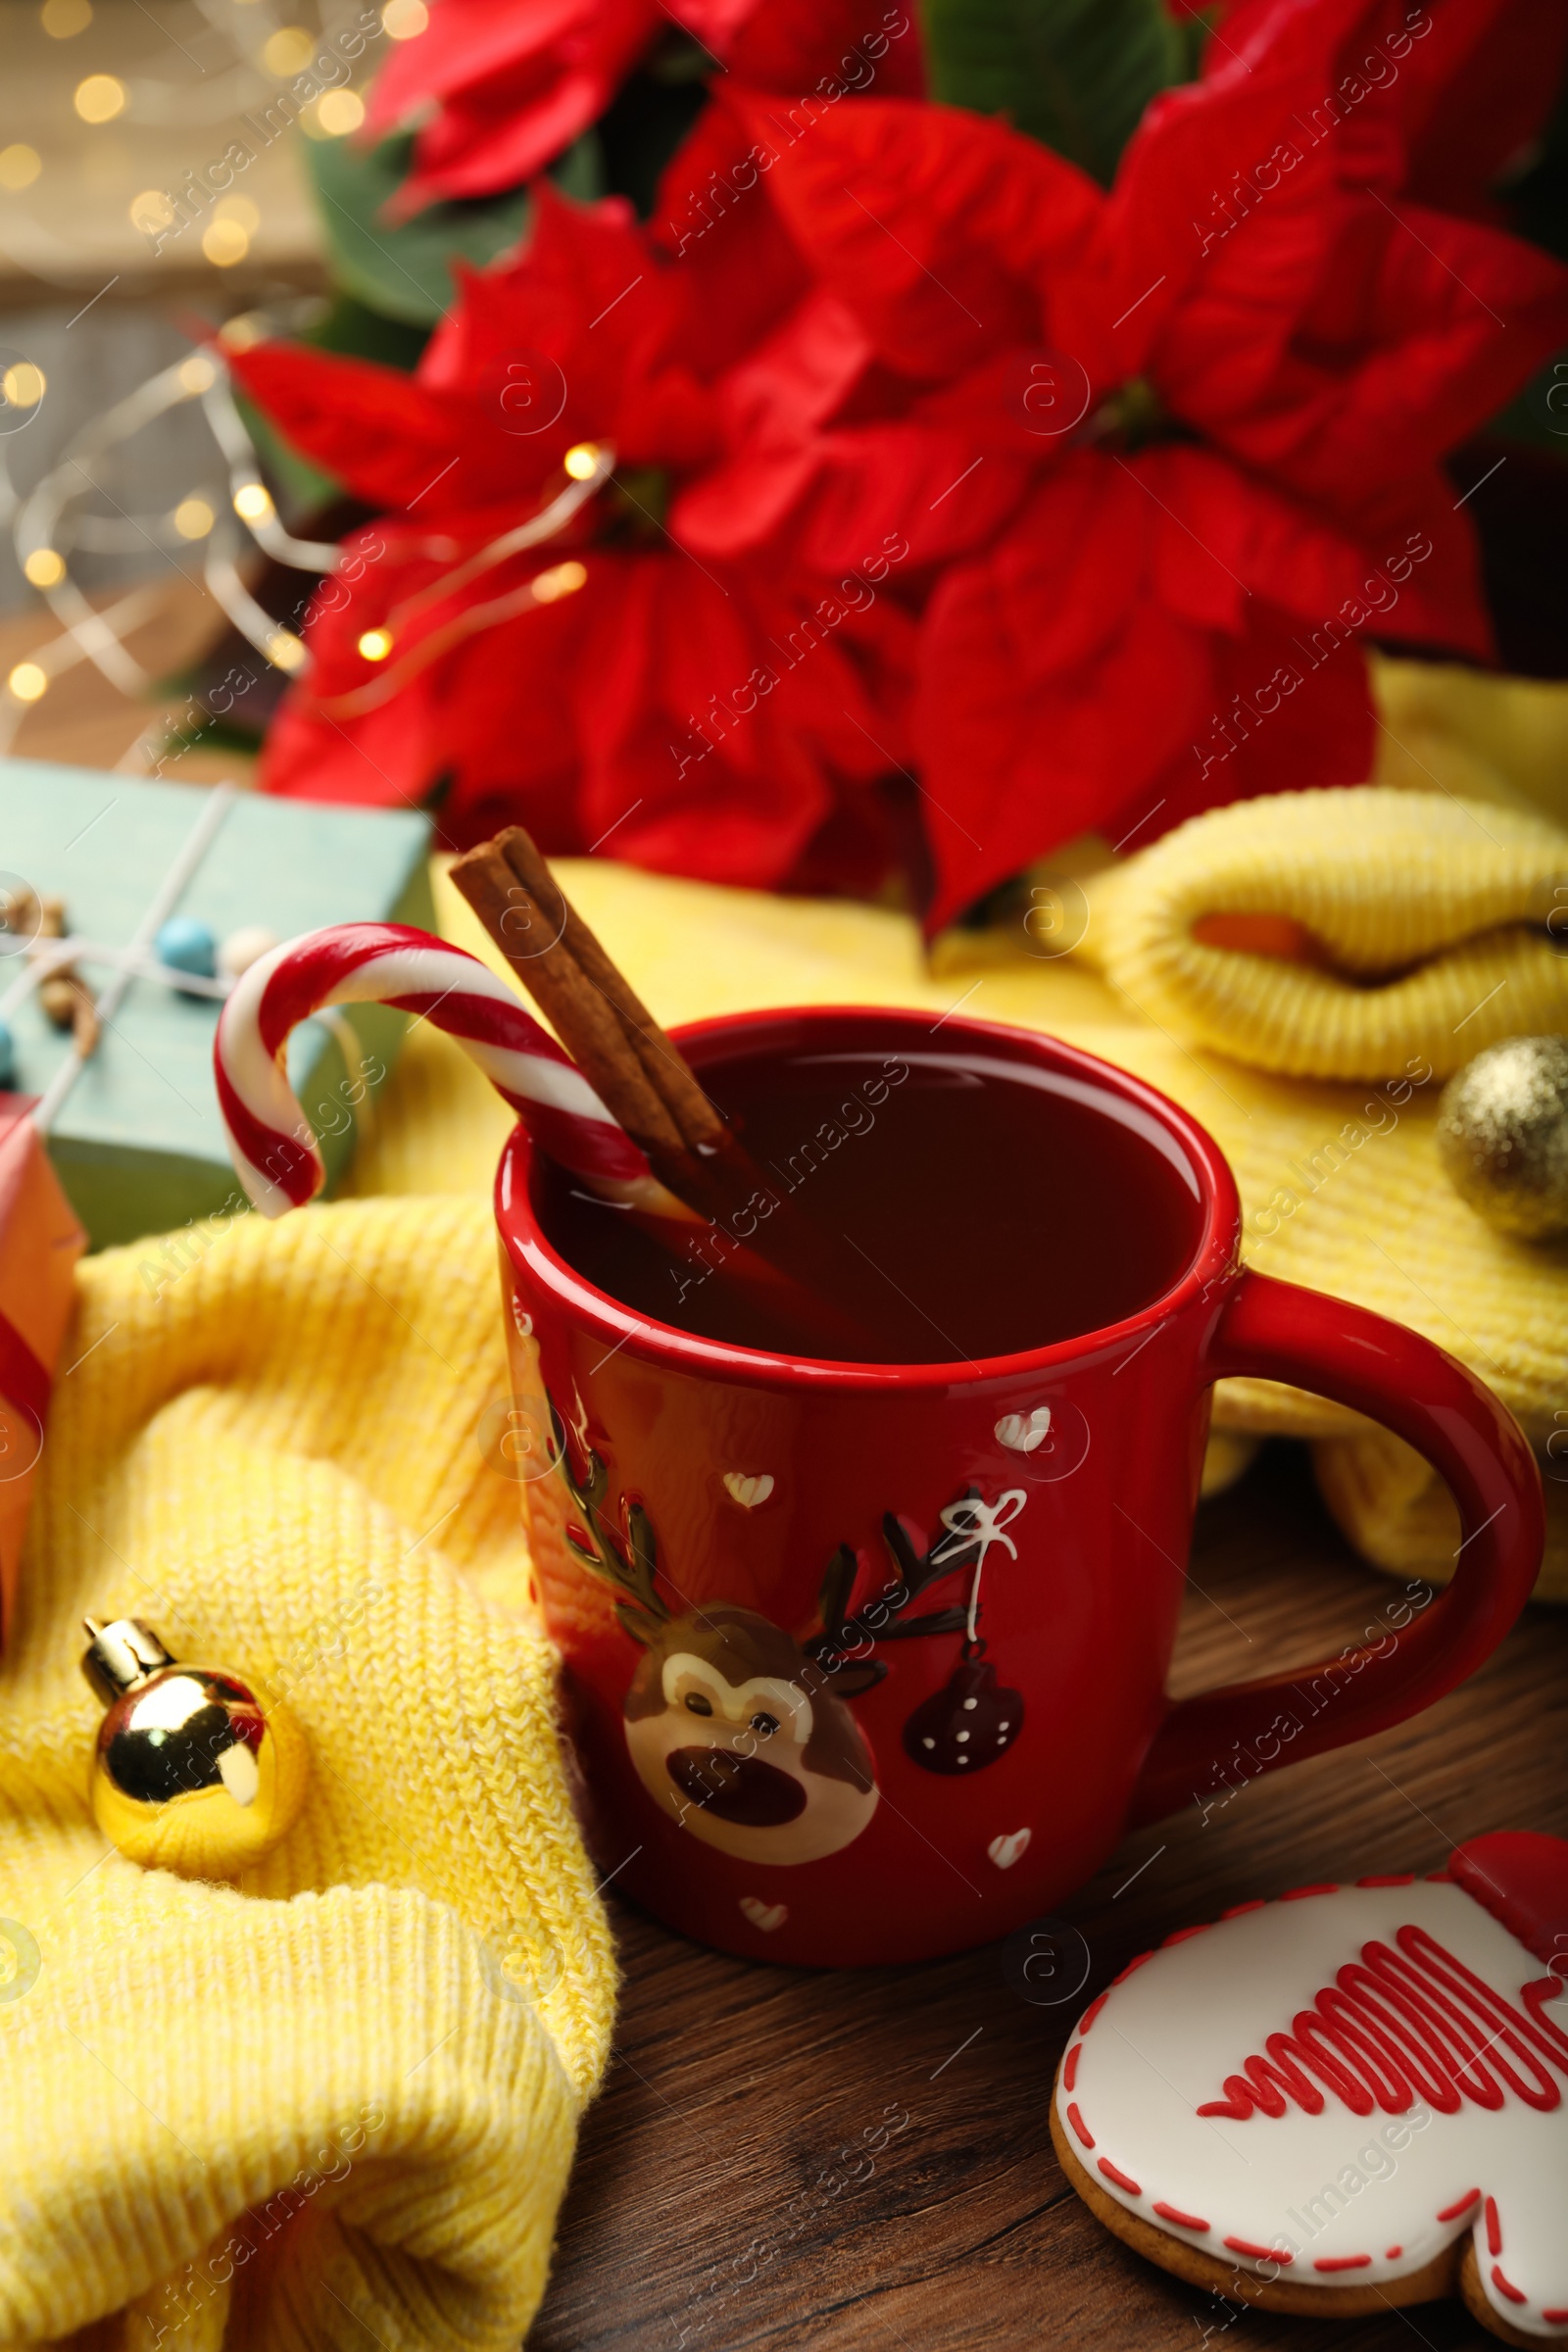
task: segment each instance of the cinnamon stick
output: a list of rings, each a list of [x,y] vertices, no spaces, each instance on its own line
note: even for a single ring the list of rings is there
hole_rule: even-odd
[[[514,826],[501,831],[495,842],[515,878],[541,910],[552,937],[560,937],[583,974],[612,1007],[650,1082],[668,1110],[686,1148],[695,1152],[727,1155],[736,1140],[689,1066],[602,946],[588,924],[562,892],[548,864],[525,829]]]
[[[612,1114],[641,1148],[658,1179],[709,1223],[712,1264],[799,1322],[805,1342],[829,1338],[853,1358],[877,1354],[871,1325],[886,1318],[886,1300],[871,1296],[864,1269],[833,1237],[816,1229],[759,1167],[705,1093],[697,1077],[568,901],[527,832],[515,826],[455,859],[450,875]],[[769,1203],[751,1243],[737,1246],[728,1221],[760,1193]],[[694,1245],[709,1263],[708,1243]]]
[[[731,1203],[728,1189],[716,1184],[701,1154],[709,1124],[723,1126],[672,1045],[638,1002],[580,919],[574,927],[564,895],[544,867],[542,895],[519,876],[498,840],[477,846],[453,863],[452,878],[615,1119],[642,1149],[654,1171],[672,1193],[708,1217]],[[682,1074],[702,1105],[703,1120],[688,1112],[693,1132],[690,1142],[649,1070],[650,1058]],[[578,959],[573,933],[584,935],[611,984],[607,989]]]

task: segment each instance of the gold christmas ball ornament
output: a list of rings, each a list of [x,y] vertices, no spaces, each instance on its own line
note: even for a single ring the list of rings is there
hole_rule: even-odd
[[[1446,1173],[1461,1198],[1496,1230],[1525,1240],[1544,1240],[1568,1230],[1568,1038],[1521,1037],[1499,1042],[1481,1053],[1450,1080],[1442,1098],[1438,1126],[1439,1151]]]
[[[249,1686],[223,1668],[175,1660],[150,1626],[130,1617],[104,1624],[87,1617],[82,1672],[107,1710],[95,1741],[90,1776],[90,1802],[96,1824],[122,1853],[139,1864],[202,1878],[229,1878],[260,1858],[283,1837],[300,1809],[309,1777],[309,1754],[303,1734],[279,1701],[263,1706]]]

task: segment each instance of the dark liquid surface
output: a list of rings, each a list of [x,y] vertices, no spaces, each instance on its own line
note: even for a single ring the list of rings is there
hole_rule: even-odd
[[[803,1052],[795,1056],[708,1064],[700,1074],[783,1206],[757,1227],[753,1245],[796,1269],[811,1261],[809,1284],[849,1305],[866,1338],[858,1346],[826,1315],[813,1335],[809,1291],[797,1291],[787,1313],[758,1285],[678,1257],[627,1214],[590,1200],[562,1169],[536,1157],[535,1212],[555,1250],[599,1288],[649,1319],[743,1347],[851,1360],[939,1362],[1025,1351],[1121,1321],[1169,1288],[1193,1257],[1200,1232],[1200,1203],[1183,1170],[1120,1117],[1112,1095],[1094,1107],[976,1057]]]

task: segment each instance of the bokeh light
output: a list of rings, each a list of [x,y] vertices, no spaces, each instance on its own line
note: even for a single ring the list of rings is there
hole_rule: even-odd
[[[21,410],[35,408],[43,397],[48,384],[43,371],[32,363],[24,360],[12,363],[0,377],[0,386],[6,405]]]
[[[424,0],[386,0],[381,13],[383,28],[389,38],[399,40],[414,38],[425,29],[429,21],[429,12]]]
[[[298,25],[285,25],[272,32],[266,41],[262,53],[262,60],[268,72],[280,79],[294,76],[310,65],[316,45],[310,32]]]
[[[100,124],[116,119],[124,110],[127,95],[124,84],[115,75],[106,73],[87,75],[77,86],[74,94],[74,104],[78,117],[88,124]]]
[[[220,268],[230,268],[245,259],[249,251],[250,236],[240,222],[232,220],[215,219],[204,231],[201,242],[203,253],[209,262]]]

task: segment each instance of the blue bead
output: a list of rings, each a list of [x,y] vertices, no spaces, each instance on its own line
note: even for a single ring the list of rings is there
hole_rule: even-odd
[[[167,966],[200,977],[211,978],[216,975],[216,941],[209,927],[193,917],[176,915],[165,922],[156,935],[154,951],[158,960]]]
[[[14,1037],[7,1022],[0,1021],[0,1091],[14,1091],[17,1086],[17,1068]]]

